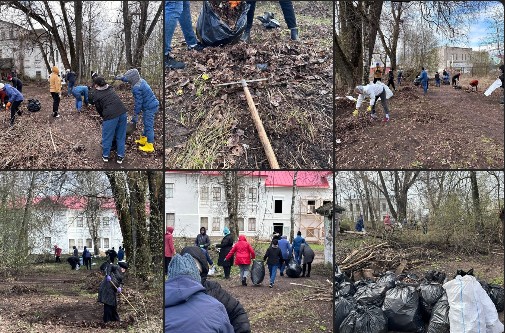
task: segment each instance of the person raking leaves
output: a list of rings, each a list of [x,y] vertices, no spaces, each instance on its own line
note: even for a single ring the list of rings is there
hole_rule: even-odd
[[[121,294],[122,290],[124,275],[129,266],[127,262],[120,262],[116,265],[109,262],[105,270],[105,276],[101,283],[100,283],[98,295],[98,302],[103,303],[104,305],[103,321],[106,323],[110,321],[121,321],[117,309],[118,302],[117,298],[117,294]]]

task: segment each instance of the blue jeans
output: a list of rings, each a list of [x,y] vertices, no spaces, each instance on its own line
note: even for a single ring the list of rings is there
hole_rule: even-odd
[[[281,262],[279,269],[281,274],[284,274],[284,271],[286,267],[287,267],[289,263],[289,259],[283,259]]]
[[[421,85],[422,85],[425,96],[427,94],[428,86],[428,81],[421,81]]]
[[[83,104],[82,97],[84,97],[84,101],[87,105],[88,103],[88,90],[76,91],[76,89],[73,89],[72,92],[73,95],[76,99],[76,107],[77,111],[81,111],[82,105]]]
[[[104,121],[102,125],[102,155],[105,157],[109,157],[110,152],[112,143],[115,139],[117,146],[117,155],[120,157],[124,157],[125,155],[126,126],[127,126],[127,114],[125,113],[113,119]]]
[[[144,127],[143,132],[143,136],[147,136],[147,142],[152,143],[154,143],[154,117],[158,110],[158,108],[154,109],[148,110],[143,111],[143,123]]]
[[[295,260],[299,265],[301,263],[300,250],[298,249],[299,250],[294,250],[294,254]]]
[[[283,13],[284,19],[288,27],[288,29],[292,29],[297,27],[296,19],[293,5],[291,0],[281,0],[279,2],[281,9]],[[246,31],[250,31],[252,27],[254,18],[256,5],[256,1],[247,1],[247,3],[251,5],[247,13]]]
[[[268,264],[268,267],[270,275],[270,284],[274,284],[277,271],[278,267],[279,267],[278,264],[272,265],[273,264]]]
[[[436,79],[436,86],[439,87],[440,87],[440,79]]]
[[[75,83],[76,82],[73,82],[67,81],[68,85],[68,89],[67,94],[70,96],[72,93],[72,88],[74,87]]]
[[[201,248],[202,252],[205,254],[207,262],[208,262],[211,267],[213,264],[213,262],[209,255],[207,250],[203,248]]]
[[[165,1],[165,37],[164,54],[167,55],[172,51],[171,43],[178,21],[179,23],[187,45],[188,46],[193,46],[197,44],[197,40],[192,25],[190,9],[190,1]]]

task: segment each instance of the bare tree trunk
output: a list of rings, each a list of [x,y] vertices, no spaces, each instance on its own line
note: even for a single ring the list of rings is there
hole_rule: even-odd
[[[163,248],[163,226],[164,218],[163,220],[164,212],[164,178],[162,172],[150,171],[147,172],[149,188],[150,215],[149,234],[149,240],[151,255],[153,256],[155,265],[161,265]]]
[[[229,222],[229,226],[233,239],[238,239],[239,232],[238,223],[238,205],[239,201],[238,190],[238,175],[236,171],[223,171],[224,188],[225,192]]]
[[[83,5],[82,0],[74,0],[75,20],[76,37],[75,40],[76,44],[75,51],[75,61],[73,61],[76,67],[74,69],[77,75],[77,80],[80,80],[83,74],[84,64],[84,59],[83,36],[83,32],[82,28],[83,20],[82,16],[83,10]]]
[[[480,201],[480,197],[477,179],[476,171],[470,171],[470,177],[472,196],[472,202],[474,213],[474,217],[475,229],[476,233],[482,232],[483,230],[482,215]]]
[[[122,1],[123,20],[124,28],[125,45],[126,57],[126,64],[128,69],[133,67],[132,46],[131,39],[132,41],[132,17],[129,10],[129,1]]]
[[[69,21],[67,13],[67,9],[65,5],[67,1],[61,1],[62,0],[59,1],[63,17],[64,25],[68,40],[69,51],[71,60],[71,67],[74,71],[77,70],[77,66],[76,61],[77,59],[76,54],[76,50],[74,40],[72,33],[72,27]],[[75,7],[75,16],[76,30],[77,28],[77,7]],[[80,19],[82,23],[82,16]],[[76,3],[79,1],[73,1]]]
[[[18,252],[22,258],[27,256],[29,252],[28,245],[28,233],[31,208],[33,201],[35,182],[37,172],[31,171],[27,172],[30,178],[30,183],[27,194],[25,206],[23,212],[23,216],[20,227],[17,242],[17,246]]]
[[[297,187],[296,184],[298,171],[294,171],[293,180],[292,190],[291,207],[290,216],[291,214],[290,221],[290,243],[292,243],[294,239],[294,235],[295,215],[294,210],[295,206],[296,192]]]

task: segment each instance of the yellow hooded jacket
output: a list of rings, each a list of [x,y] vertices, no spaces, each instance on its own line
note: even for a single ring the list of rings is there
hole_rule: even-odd
[[[50,84],[50,92],[60,93],[61,92],[61,88],[62,86],[60,77],[58,76],[59,72],[58,68],[55,65],[52,69],[52,73],[50,76],[49,82]]]

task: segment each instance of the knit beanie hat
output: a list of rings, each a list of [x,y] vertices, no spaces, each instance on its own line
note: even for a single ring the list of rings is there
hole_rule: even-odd
[[[168,274],[169,278],[173,278],[179,276],[185,275],[198,282],[202,281],[201,280],[200,275],[193,258],[190,254],[185,254],[181,256],[180,254],[176,254],[172,259],[168,267]]]
[[[230,232],[230,231],[228,227],[224,227],[223,232],[225,236],[231,233]]]
[[[184,248],[183,248],[181,252],[180,253],[181,255],[186,254],[190,254],[193,258],[199,262],[202,269],[200,273],[201,278],[204,279],[207,277],[209,268],[208,265],[205,254],[203,253],[202,249],[196,246],[188,246]]]

